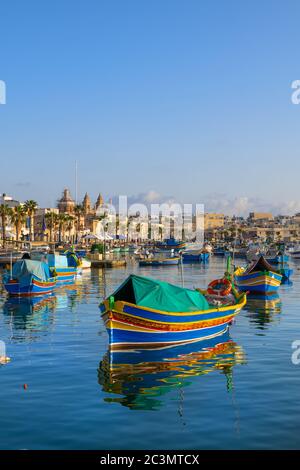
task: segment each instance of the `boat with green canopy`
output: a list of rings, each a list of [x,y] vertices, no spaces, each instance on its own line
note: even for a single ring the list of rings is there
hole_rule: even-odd
[[[149,347],[156,345],[169,345],[197,341],[219,335],[225,332],[233,319],[246,303],[246,293],[239,295],[234,290],[227,297],[208,295],[206,291],[194,290],[181,287],[165,282],[132,274],[123,283],[119,288],[100,305],[103,319],[109,335],[109,341],[111,349],[118,349],[129,344],[136,346]]]

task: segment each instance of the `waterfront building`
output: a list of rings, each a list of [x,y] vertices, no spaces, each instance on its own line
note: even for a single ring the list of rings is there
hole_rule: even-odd
[[[258,221],[261,220],[268,221],[272,221],[274,218],[272,214],[271,213],[257,212],[250,212],[249,215],[249,221],[252,222]]]
[[[216,228],[220,228],[224,227],[225,221],[225,215],[221,213],[205,213],[204,216],[204,230],[208,230]]]

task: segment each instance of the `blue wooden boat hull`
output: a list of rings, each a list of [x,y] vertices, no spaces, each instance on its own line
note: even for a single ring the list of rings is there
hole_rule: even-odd
[[[48,282],[41,281],[37,279],[33,278],[25,285],[20,286],[19,282],[5,282],[4,286],[10,296],[23,296],[25,297],[30,296],[39,296],[48,294],[53,292],[54,288],[56,285],[56,281],[52,280]]]
[[[269,264],[274,265],[275,265],[283,263],[287,263],[289,260],[289,256],[287,255],[277,255],[276,257],[270,258],[266,257],[266,260]]]
[[[194,263],[207,262],[209,259],[209,253],[191,254],[187,253],[183,253],[182,256],[182,261],[187,264],[190,263]]]
[[[199,341],[217,336],[224,333],[228,328],[235,315],[239,312],[246,302],[246,297],[244,296],[241,303],[225,307],[214,307],[207,311],[191,312],[183,312],[180,314],[175,314],[171,312],[163,312],[123,302],[117,301],[113,310],[110,309],[108,300],[104,301],[100,306],[109,337],[109,344],[112,349],[121,345],[129,344],[137,346],[140,345],[168,345]]]
[[[61,268],[57,268],[56,266],[55,270],[56,274],[56,279],[59,284],[70,284],[74,282],[77,271],[77,268],[73,267]]]
[[[262,272],[256,272],[246,275],[235,275],[235,283],[239,290],[243,292],[258,293],[262,293],[267,294],[276,292],[281,284],[282,278],[280,274],[273,272],[264,273]]]
[[[110,345],[122,343],[128,344],[129,343],[137,345],[138,344],[169,344],[182,343],[194,341],[200,341],[203,339],[212,338],[221,334],[225,333],[228,328],[228,324],[227,323],[214,327],[191,331],[174,333],[166,332],[168,333],[158,333],[148,333],[132,331],[127,331],[120,329],[112,328],[114,329],[107,328],[107,333],[108,331]]]
[[[293,269],[291,269],[287,267],[283,268],[279,268],[279,270],[278,270],[282,276],[282,283],[289,281],[291,276],[293,273]]]

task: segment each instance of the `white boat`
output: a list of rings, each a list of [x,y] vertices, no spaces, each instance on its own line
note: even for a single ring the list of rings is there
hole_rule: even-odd
[[[81,257],[79,266],[77,268],[77,275],[82,275],[83,271],[86,271],[91,268],[91,261],[86,258],[82,258]]]

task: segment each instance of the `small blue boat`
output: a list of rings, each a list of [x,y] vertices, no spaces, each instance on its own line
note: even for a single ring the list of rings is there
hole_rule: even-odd
[[[199,263],[203,262],[204,263],[208,261],[209,259],[210,254],[206,252],[197,252],[193,253],[193,251],[182,252],[182,259],[183,263],[187,264],[190,263],[190,264],[195,263]]]
[[[235,283],[239,290],[243,292],[271,294],[277,291],[281,283],[282,279],[282,275],[275,271],[269,263],[265,259],[262,255],[261,257],[247,268],[237,268],[234,273]]]
[[[221,257],[225,257],[225,256],[230,254],[229,251],[224,248],[220,247],[215,247],[217,248],[213,249],[213,255],[216,256]]]
[[[274,265],[285,263],[287,263],[289,260],[289,256],[287,255],[281,255],[279,254],[273,257],[270,257],[266,256],[266,260],[269,264]]]
[[[26,296],[43,295],[51,293],[56,285],[56,278],[51,276],[48,264],[44,262],[27,259],[24,259],[16,262],[13,266],[11,274],[8,273],[4,274],[3,279],[4,286],[10,296]]]

